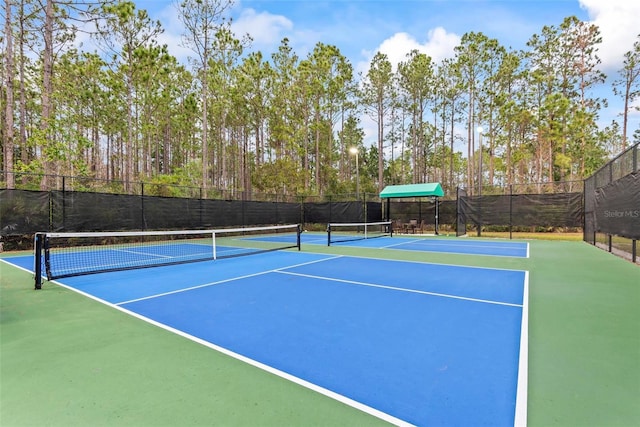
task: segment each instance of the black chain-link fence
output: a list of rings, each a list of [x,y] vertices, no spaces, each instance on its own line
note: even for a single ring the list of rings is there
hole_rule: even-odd
[[[109,184],[101,181],[91,182],[88,178],[80,179],[73,177],[49,177],[45,180],[39,175],[18,174],[12,177],[16,188],[7,188],[7,179],[0,181],[0,214],[0,236],[5,250],[29,248],[35,232],[50,231],[81,232],[86,231],[128,231],[223,228],[300,223],[311,229],[323,230],[329,222],[372,222],[382,220],[382,209],[379,197],[367,194],[332,196],[291,196],[203,189],[162,184],[135,183],[126,187],[137,190],[124,195],[122,183]],[[54,188],[43,190],[33,188],[45,181]]]
[[[636,144],[584,181],[540,183],[483,188],[482,196],[469,196],[461,187],[455,196],[437,201],[431,198],[393,199],[386,214],[378,194],[299,196],[213,189],[154,183],[127,183],[99,180],[83,177],[51,176],[0,171],[0,231],[6,249],[31,245],[32,234],[39,231],[102,231],[180,229],[205,229],[209,228],[300,223],[311,229],[321,230],[329,222],[379,222],[386,215],[393,221],[419,223],[423,232],[435,231],[435,227],[461,235],[473,230],[480,236],[483,230],[508,231],[550,231],[554,229],[583,229],[584,241],[625,253],[635,261],[640,230],[640,174],[638,170],[639,145]],[[7,248],[7,240],[20,242]]]
[[[585,180],[585,196],[584,208],[585,214],[584,241],[636,262],[640,261],[637,254],[637,243],[640,238],[640,144],[635,144],[605,165],[590,177]]]
[[[468,196],[465,189],[459,188],[457,202],[457,235],[466,234],[468,230],[473,230],[479,236],[485,231],[509,232],[511,238],[514,231],[543,232],[562,230],[581,230],[583,225],[583,203],[582,182],[567,182],[519,185],[512,185],[498,191],[494,188],[490,191],[483,191],[481,196],[476,195]],[[535,193],[539,189],[543,189],[544,193]]]

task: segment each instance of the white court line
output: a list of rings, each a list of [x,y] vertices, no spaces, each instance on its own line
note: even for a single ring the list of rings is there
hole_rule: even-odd
[[[527,423],[528,382],[528,321],[529,299],[529,272],[525,270],[525,276],[523,292],[523,304],[521,326],[519,361],[516,397],[515,417],[514,424],[515,427],[526,427]]]
[[[509,243],[503,242],[487,242],[487,244],[481,244],[487,241],[477,241],[473,243],[452,243],[448,241],[438,240],[433,240],[417,239],[410,242],[411,243],[418,243],[424,246],[445,246],[460,247],[483,248],[490,248],[511,249],[515,247],[522,246],[523,242],[513,242]]]
[[[386,289],[412,293],[442,297],[491,304],[516,307],[522,307],[521,304],[510,303],[473,298],[433,292],[417,290],[377,284],[341,279],[298,273],[291,272],[280,270],[273,270],[272,272],[316,279],[352,284],[360,286],[365,286]]]
[[[526,270],[508,268],[498,267],[491,267],[477,266],[458,264],[447,263],[437,262],[432,262],[420,260],[406,260],[390,258],[374,257],[369,256],[353,255],[344,255],[344,257],[349,257],[370,260],[390,261],[394,262],[407,263],[413,263],[427,265],[445,266],[450,267],[473,269],[486,269],[491,270],[510,271],[514,271],[523,272]],[[406,251],[409,252],[416,252],[414,251]]]
[[[382,249],[395,247],[398,246],[414,243],[419,241],[422,239],[415,239],[413,240],[396,243],[390,245],[386,245],[381,247]]]
[[[320,237],[311,239],[307,239],[301,242],[304,244],[321,244],[319,243],[326,244],[327,242],[327,240],[326,235],[324,238]]]
[[[442,251],[437,250],[437,245],[430,251],[433,252],[465,255],[484,256],[502,257],[519,258],[529,258],[529,244],[525,242],[526,246],[526,256],[514,255],[488,254],[474,253],[464,252]],[[398,248],[401,246],[417,243],[425,243],[425,239],[415,239],[413,240],[401,242],[390,245],[381,246],[380,249],[394,248],[400,250],[415,252],[415,250]],[[439,245],[444,246],[471,248],[477,247],[478,248],[500,248],[504,250],[505,246],[472,245],[465,244],[450,244],[446,245]],[[427,247],[430,245],[424,244],[421,246]],[[518,244],[520,242],[514,242],[514,244]]]
[[[141,255],[148,256],[154,258],[171,258],[171,256],[167,255],[158,254],[150,253],[143,251],[136,251],[128,249],[114,248],[107,248],[105,251],[113,250],[115,252],[129,253],[137,255]],[[95,253],[100,253],[103,251],[98,251]]]
[[[271,270],[263,271],[242,276],[234,277],[217,281],[207,283],[171,291],[134,299],[117,303],[114,305],[124,305],[129,303],[141,301],[174,294],[180,293],[224,283],[240,280],[251,277],[263,275],[278,271],[282,269],[293,268],[306,265],[324,261],[331,259],[339,258],[342,256],[333,256],[331,257],[302,263]]]

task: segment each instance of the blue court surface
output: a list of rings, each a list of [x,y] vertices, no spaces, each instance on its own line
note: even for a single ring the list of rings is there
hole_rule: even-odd
[[[398,425],[480,426],[526,425],[528,272],[523,271],[480,268],[284,251],[245,257],[64,278],[61,284],[157,325],[312,389]],[[4,260],[29,270],[33,268],[33,257],[15,257]]]
[[[459,254],[529,258],[529,244],[525,242],[502,241],[496,240],[480,240],[460,238],[422,237],[407,235],[395,235],[391,237],[386,236],[360,240],[350,240],[332,243],[332,245],[402,250],[413,251],[438,252]],[[327,244],[326,234],[302,233],[302,244]]]

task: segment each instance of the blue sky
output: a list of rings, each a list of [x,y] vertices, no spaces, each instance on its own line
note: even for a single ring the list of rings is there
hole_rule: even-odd
[[[378,51],[385,53],[393,63],[401,62],[410,50],[417,49],[428,54],[437,62],[451,56],[462,35],[470,31],[480,32],[499,41],[503,46],[518,49],[524,48],[532,35],[539,34],[545,25],[559,26],[566,17],[571,16],[599,25],[603,40],[599,53],[602,63],[601,70],[609,76],[609,82],[598,90],[594,95],[608,97],[610,107],[602,112],[601,125],[607,125],[622,112],[621,102],[612,95],[610,81],[618,77],[617,72],[622,66],[623,54],[631,49],[640,31],[640,0],[386,0],[237,0],[229,13],[234,22],[233,29],[237,36],[247,33],[254,38],[251,50],[260,51],[267,57],[276,50],[284,36],[288,38],[293,49],[301,57],[305,57],[318,42],[336,45],[353,65],[356,71],[365,71],[373,55]],[[169,45],[170,52],[183,61],[192,53],[180,46],[181,25],[175,7],[176,0],[134,0],[138,8],[147,9],[152,17],[161,21],[165,32],[158,41]],[[640,113],[635,112],[629,126],[630,134],[640,125]]]

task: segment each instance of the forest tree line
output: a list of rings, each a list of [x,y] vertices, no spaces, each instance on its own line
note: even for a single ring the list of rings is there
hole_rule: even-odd
[[[599,113],[608,101],[594,96],[594,89],[606,81],[597,52],[601,39],[598,27],[569,16],[558,25],[548,25],[530,37],[525,50],[514,50],[479,32],[464,33],[453,57],[437,63],[425,53],[413,50],[395,67],[384,53],[375,54],[366,73],[358,75],[339,47],[318,42],[306,56],[300,57],[285,38],[270,57],[251,49],[251,36],[234,34],[227,15],[231,4],[228,0],[183,0],[175,5],[184,28],[182,43],[192,51],[188,63],[181,63],[157,39],[164,29],[132,1],[32,0],[0,0],[4,2],[1,110],[3,171],[40,174],[38,188],[49,189],[54,175],[79,176],[121,182],[125,193],[134,181],[290,195],[342,194],[359,190],[376,193],[389,184],[441,182],[447,193],[462,185],[472,194],[483,188],[546,182],[579,181],[589,176],[611,157],[640,139],[640,129],[628,129],[628,120],[640,93],[640,35],[632,41],[611,87],[611,96],[624,100],[625,113],[603,129],[598,126]],[[87,27],[98,50],[91,52],[77,47],[76,36]],[[372,141],[366,139],[362,120],[372,120],[378,127]],[[15,173],[4,173],[4,188],[15,188]]]

